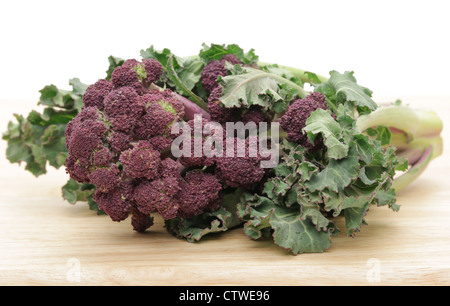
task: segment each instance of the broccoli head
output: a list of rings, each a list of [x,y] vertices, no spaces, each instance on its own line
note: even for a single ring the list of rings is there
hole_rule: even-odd
[[[206,211],[214,211],[220,207],[221,199],[220,192],[222,189],[222,185],[219,179],[213,174],[194,170],[187,173],[185,177],[179,183],[180,191],[175,195],[178,205],[178,216],[182,218],[189,218]]]
[[[150,181],[145,181],[135,188],[133,196],[137,204],[137,208],[141,213],[149,215],[150,213],[157,212],[166,220],[174,218],[177,216],[179,205],[173,198],[180,189],[178,177],[168,177]]]
[[[205,90],[210,93],[218,86],[217,79],[220,76],[226,76],[228,72],[225,63],[228,62],[232,64],[240,64],[240,62],[236,55],[228,54],[223,56],[220,60],[212,60],[207,63],[203,69],[201,75],[201,83]]]
[[[107,140],[109,144],[111,149],[116,155],[120,155],[121,152],[126,150],[130,148],[131,146],[131,141],[133,140],[133,136],[129,134],[121,132],[115,131],[111,131],[110,135],[109,135]]]
[[[159,152],[153,149],[153,147],[146,140],[141,140],[136,143],[132,148],[125,151],[120,155],[120,161],[123,167],[124,174],[131,177],[136,179],[138,178],[155,179],[158,175],[158,169],[161,161]]]
[[[325,97],[322,93],[314,92],[302,99],[298,99],[290,104],[285,114],[281,118],[280,125],[287,134],[290,141],[295,142],[307,148],[311,149],[320,144],[318,140],[320,138],[316,138],[316,143],[314,145],[310,143],[306,134],[302,131],[306,124],[306,120],[310,117],[311,113],[319,108],[324,109],[328,109]]]
[[[136,135],[142,139],[146,139],[156,148],[160,151],[167,149],[172,142],[171,127],[174,123],[183,119],[184,115],[184,107],[180,100],[175,97],[172,91],[168,89],[162,91],[158,89],[154,89],[141,97],[141,101],[144,106],[144,112],[136,126],[135,131]]]
[[[97,203],[99,208],[107,214],[114,221],[121,221],[126,219],[129,215],[132,206],[130,202],[125,199],[120,188],[115,188],[107,192],[103,192],[99,190],[95,191],[93,198]]]
[[[83,101],[84,107],[95,107],[101,110],[104,108],[104,100],[107,95],[113,90],[113,84],[108,81],[104,79],[100,79],[94,84],[89,86],[83,96]]]
[[[131,223],[133,227],[134,230],[138,232],[145,232],[145,230],[152,226],[154,218],[146,214],[141,213],[135,206],[131,206],[131,212],[132,216],[131,219]]]
[[[258,151],[258,140],[256,136],[251,136],[246,139],[234,138],[226,138],[227,142],[223,156],[216,159],[216,175],[229,186],[233,187],[250,188],[253,184],[262,180],[265,174],[265,169],[261,167],[261,162],[263,159]]]
[[[223,106],[220,101],[220,98],[222,94],[222,87],[218,86],[214,88],[208,98],[208,110],[212,119],[210,120],[224,124],[227,122],[232,122],[237,121],[238,115],[238,109],[232,108],[227,108]]]
[[[245,124],[250,122],[254,122],[257,125],[262,122],[268,122],[269,120],[266,113],[264,112],[260,106],[251,106],[248,110],[247,109],[243,115],[242,114],[241,121]]]
[[[200,122],[199,118],[195,118],[187,122],[190,128],[191,132],[189,141],[191,142],[190,149],[190,156],[184,155],[178,159],[181,164],[186,167],[203,166],[212,166],[215,161],[215,156],[206,156],[204,150],[205,139],[206,137],[204,134],[205,125],[210,121],[202,117]],[[201,154],[197,154],[196,151],[200,151]]]
[[[140,97],[132,87],[123,87],[122,88],[116,89],[110,92],[106,97],[104,101],[105,107],[104,111],[106,116],[107,115],[114,130],[128,133],[133,130],[136,125],[139,121],[144,111],[144,106]]]
[[[185,111],[186,99],[182,99],[173,91],[150,85],[159,80],[163,71],[160,63],[152,59],[145,59],[141,62],[131,59],[126,61],[112,72],[110,80],[101,79],[88,87],[83,98],[84,105],[76,117],[67,124],[65,132],[68,155],[66,162],[66,170],[75,181],[94,185],[96,190],[93,196],[100,210],[104,211],[113,221],[123,221],[131,214],[131,224],[136,231],[143,232],[154,223],[151,213],[158,213],[166,220],[177,218],[189,218],[206,211],[212,211],[220,207],[222,184],[221,180],[214,172],[215,157],[200,156],[184,157],[175,160],[167,150],[177,135],[172,135],[171,131],[172,125],[186,119],[192,131],[192,142],[201,136],[202,149],[206,136],[196,134],[195,119],[190,120]],[[235,56],[226,56],[217,63],[224,67],[226,61],[237,63]],[[234,111],[216,108],[219,111],[235,115]],[[200,124],[202,130],[209,121],[204,118]],[[200,171],[199,167],[212,167]],[[217,89],[217,98],[222,93]],[[222,120],[232,117],[222,116]]]
[[[69,153],[66,162],[66,170],[75,181],[82,183],[89,183],[95,186],[94,200],[98,202],[99,208],[109,215],[115,221],[122,221],[132,213],[132,224],[135,230],[143,231],[152,224],[152,218],[148,215],[152,211],[158,211],[167,218],[176,216],[178,203],[158,200],[160,195],[164,195],[168,199],[178,192],[178,180],[173,178],[177,175],[181,178],[181,164],[169,158],[161,160],[161,152],[169,147],[173,139],[169,132],[172,124],[184,118],[184,105],[174,93],[168,89],[150,89],[150,85],[159,80],[163,71],[161,64],[154,59],[145,59],[141,62],[130,58],[112,72],[110,81],[102,79],[89,86],[84,94],[82,110],[65,128],[66,144]],[[155,195],[154,199],[143,195]]]
[[[90,182],[95,185],[98,190],[105,193],[111,190],[115,189],[120,186],[121,182],[119,175],[121,174],[118,168],[114,163],[109,167],[104,167],[98,168],[94,170],[90,173],[89,178]]]

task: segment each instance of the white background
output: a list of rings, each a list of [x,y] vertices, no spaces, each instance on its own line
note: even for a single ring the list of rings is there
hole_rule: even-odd
[[[169,48],[179,56],[197,54],[203,42],[223,44],[237,43],[246,50],[255,48],[260,60],[293,66],[325,75],[332,69],[340,71],[353,70],[359,83],[373,90],[376,96],[449,95],[450,48],[449,44],[450,16],[447,1],[430,0],[426,1],[287,1],[283,0],[267,1],[263,0],[183,1],[174,0],[160,1],[96,1],[92,0],[64,1],[0,1],[0,99],[38,99],[40,89],[49,83],[68,89],[68,80],[74,76],[89,84],[105,76],[108,56],[112,54],[123,58],[139,58],[139,51],[153,45],[156,49]]]

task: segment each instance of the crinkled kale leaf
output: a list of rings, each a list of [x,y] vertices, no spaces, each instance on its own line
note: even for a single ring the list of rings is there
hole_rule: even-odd
[[[309,150],[297,144],[284,140],[281,145],[283,153],[282,161],[274,170],[275,175],[266,182],[262,193],[246,193],[238,206],[238,215],[245,220],[244,228],[247,235],[254,239],[272,234],[275,243],[291,251],[295,254],[307,252],[322,252],[331,246],[331,237],[339,232],[332,218],[342,215],[345,219],[346,233],[352,237],[366,222],[365,217],[371,205],[386,205],[396,211],[399,207],[395,202],[395,192],[392,185],[396,170],[406,171],[407,165],[403,159],[396,157],[394,147],[383,147],[389,130],[384,128],[371,132],[373,137],[363,134],[356,126],[357,113],[370,111],[374,108],[368,95],[369,91],[358,86],[353,78],[348,78],[341,86],[334,78],[319,87],[326,88],[326,97],[335,107],[335,114],[329,110],[319,109],[312,112],[303,129],[312,145],[318,136],[323,140],[323,150]],[[339,92],[351,91],[350,88],[359,88],[360,93],[340,95]],[[332,78],[338,75],[332,71]]]
[[[38,105],[42,105],[45,107],[42,113],[35,110],[31,111],[27,117],[17,114],[13,114],[17,122],[9,122],[8,127],[2,138],[8,142],[6,153],[8,160],[12,163],[25,163],[25,169],[31,172],[33,175],[37,176],[47,173],[46,169],[47,163],[56,168],[63,166],[67,155],[64,133],[66,124],[74,118],[82,107],[82,96],[87,86],[75,78],[69,82],[73,89],[71,91],[59,89],[54,85],[45,86],[40,92],[41,93]]]

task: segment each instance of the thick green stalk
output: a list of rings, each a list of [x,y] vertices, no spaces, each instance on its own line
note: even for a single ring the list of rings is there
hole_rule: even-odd
[[[424,172],[430,162],[433,158],[433,152],[434,150],[431,144],[422,154],[419,160],[412,165],[408,171],[404,173],[400,176],[394,179],[392,186],[393,189],[398,192],[408,186]]]
[[[367,115],[363,115],[357,119],[357,127],[360,131],[364,131],[371,127],[382,126],[386,126],[394,129],[391,139],[390,145],[396,147],[397,151],[397,155],[407,158],[411,166],[407,171],[400,176],[394,179],[393,188],[398,191],[406,187],[418,177],[426,168],[431,160],[442,154],[443,150],[443,141],[440,135],[443,128],[443,123],[437,114],[434,111],[413,109],[409,107],[392,105],[392,106],[379,107],[377,110]]]

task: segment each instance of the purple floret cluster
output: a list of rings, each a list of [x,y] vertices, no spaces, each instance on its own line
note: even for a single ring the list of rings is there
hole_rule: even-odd
[[[244,109],[226,108],[221,104],[222,88],[219,84],[220,77],[229,74],[230,65],[243,64],[235,55],[226,55],[218,60],[211,60],[205,65],[201,74],[201,83],[207,93],[209,117],[198,120],[190,110],[197,109],[185,103],[194,103],[170,90],[161,88],[156,85],[163,73],[163,66],[155,59],[127,60],[113,71],[109,80],[102,79],[89,86],[84,94],[82,111],[66,126],[66,143],[69,153],[66,163],[67,171],[76,182],[93,184],[96,188],[93,198],[101,209],[115,221],[122,221],[131,216],[131,223],[135,231],[143,232],[153,224],[152,214],[157,213],[165,220],[177,218],[185,219],[220,208],[224,194],[232,189],[256,190],[261,182],[268,178],[269,170],[261,167],[261,162],[265,159],[258,153],[258,137],[246,135],[244,139],[226,133],[226,122],[258,123],[271,121],[271,115],[257,105]],[[303,117],[306,109],[309,113],[315,108],[325,105],[319,95],[315,94],[302,100],[295,101],[280,120],[292,141],[304,141],[303,134],[298,134],[307,117]],[[180,134],[174,133],[174,124],[185,123],[190,129],[190,156],[175,157],[171,147],[174,141]],[[214,133],[222,141],[220,146],[215,142],[209,144],[210,155],[205,154],[206,142]],[[221,131],[205,129],[210,122],[222,127]],[[196,156],[195,147],[201,145],[201,154]]]
[[[163,68],[157,60],[145,59],[143,61],[129,60],[112,72],[110,80],[102,79],[88,87],[83,97],[84,106],[79,114],[66,127],[66,143],[69,153],[66,163],[66,170],[75,181],[95,185],[96,191],[93,197],[99,208],[116,221],[123,221],[131,215],[131,222],[134,229],[140,232],[144,231],[154,223],[150,214],[157,212],[166,220],[178,217],[187,218],[205,211],[210,211],[219,208],[222,185],[219,179],[213,174],[186,169],[180,162],[170,156],[170,147],[174,137],[170,132],[171,125],[184,119],[184,103],[172,90],[151,86],[162,76]]]
[[[322,145],[320,137],[316,138],[314,145],[310,143],[307,136],[303,131],[303,129],[306,125],[306,120],[308,119],[312,112],[320,108],[325,110],[328,109],[325,97],[322,93],[314,92],[302,99],[298,99],[292,102],[285,113],[281,118],[280,125],[287,134],[290,141],[300,144],[309,149],[316,149]]]
[[[227,71],[226,64],[227,62],[233,65],[242,64],[240,60],[238,59],[236,55],[230,54],[226,54],[219,60],[212,60],[207,63],[203,69],[201,75],[201,83],[205,90],[210,94],[214,89],[218,87],[217,78],[220,76],[227,76]]]

